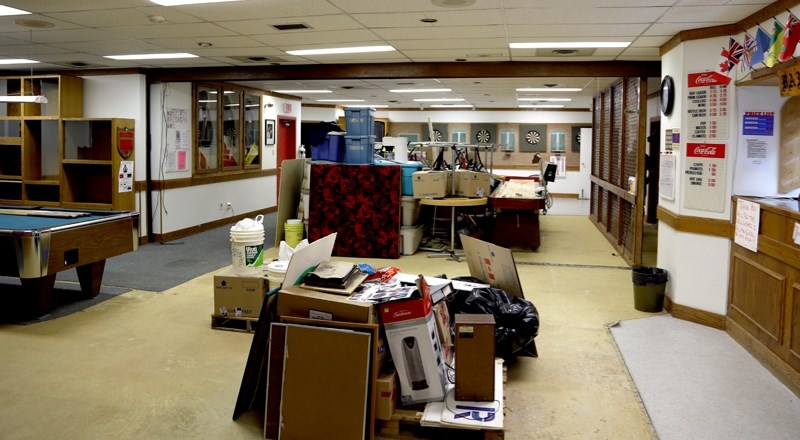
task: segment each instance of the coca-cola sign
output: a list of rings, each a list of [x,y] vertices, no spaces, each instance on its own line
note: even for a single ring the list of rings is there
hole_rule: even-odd
[[[708,158],[725,159],[725,144],[692,143],[687,143],[687,157],[704,158]]]
[[[700,73],[690,73],[688,76],[688,87],[700,87],[719,86],[728,85],[732,79],[717,72],[702,72]]]

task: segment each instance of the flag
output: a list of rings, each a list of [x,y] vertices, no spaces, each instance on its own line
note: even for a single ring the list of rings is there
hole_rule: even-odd
[[[770,40],[770,46],[764,61],[767,67],[773,67],[778,61],[778,59],[783,43],[784,28],[777,20],[773,19],[774,32]]]
[[[756,51],[757,51],[757,44],[755,40],[745,31],[744,40],[744,50],[741,65],[742,72],[752,69],[752,64],[754,64],[752,61]]]
[[[755,40],[757,48],[753,54],[751,58],[751,66],[765,61],[765,53],[769,50],[770,42],[770,36],[759,26],[757,30]]]
[[[783,62],[790,60],[793,56],[795,49],[800,38],[800,23],[794,15],[790,13],[789,18],[784,33],[783,44],[783,48],[780,53],[779,60]]]
[[[744,52],[744,48],[737,40],[730,36],[728,48],[723,48],[720,55],[722,59],[720,63],[720,73],[727,73],[733,70],[734,66],[738,64]]]

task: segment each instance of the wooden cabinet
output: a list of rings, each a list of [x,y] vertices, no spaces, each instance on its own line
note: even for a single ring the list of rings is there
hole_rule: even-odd
[[[58,206],[80,209],[119,210],[135,210],[132,184],[132,156],[131,161],[130,185],[120,183],[121,167],[126,165],[120,151],[120,132],[124,138],[122,142],[132,154],[134,121],[130,119],[83,119],[83,80],[78,77],[58,75],[33,76],[0,78],[0,94],[14,96],[40,95],[47,98],[47,103],[0,103],[0,204],[7,205]]]
[[[797,392],[800,388],[800,247],[793,239],[794,228],[800,223],[800,211],[796,200],[764,199],[754,198],[750,200],[760,204],[760,216],[758,240],[758,253],[732,243],[728,317],[726,325],[729,333],[773,371],[777,377]]]

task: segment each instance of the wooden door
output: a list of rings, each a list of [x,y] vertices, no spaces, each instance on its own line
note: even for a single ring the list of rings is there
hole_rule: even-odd
[[[287,117],[278,117],[277,124],[276,140],[277,158],[277,165],[278,171],[277,176],[276,195],[280,193],[281,165],[284,160],[292,159],[296,158],[297,145],[296,132],[296,122],[295,118]]]

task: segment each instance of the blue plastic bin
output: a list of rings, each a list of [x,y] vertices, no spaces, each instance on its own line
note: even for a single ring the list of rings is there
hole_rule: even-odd
[[[349,164],[373,164],[374,152],[375,136],[355,136],[345,135],[345,162]]]
[[[413,173],[422,169],[422,166],[420,162],[415,162],[410,162],[401,164],[402,168],[402,195],[406,195],[409,196],[413,195]]]
[[[374,136],[374,120],[375,110],[372,108],[345,108],[345,120],[347,135],[350,136]]]
[[[336,162],[345,162],[345,150],[344,133],[329,133],[321,144],[311,146],[311,160],[320,160]]]

